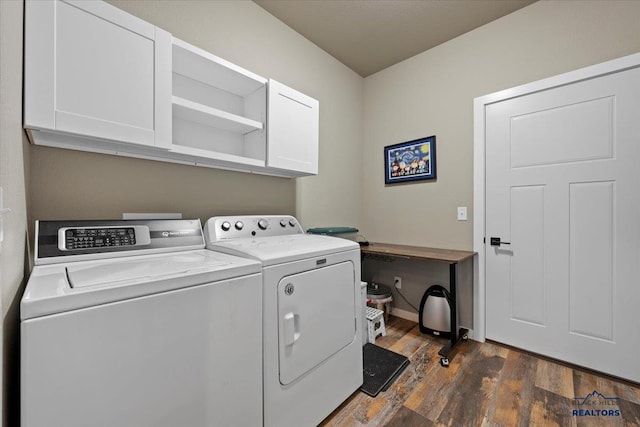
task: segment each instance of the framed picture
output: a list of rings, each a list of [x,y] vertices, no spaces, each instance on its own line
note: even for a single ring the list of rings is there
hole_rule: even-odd
[[[390,184],[411,181],[436,179],[436,136],[431,136],[423,138],[384,147],[385,167],[385,184]]]

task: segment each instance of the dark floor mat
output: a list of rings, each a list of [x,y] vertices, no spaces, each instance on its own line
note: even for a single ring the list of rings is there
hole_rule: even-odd
[[[374,397],[381,391],[385,391],[395,380],[410,363],[407,357],[375,345],[370,343],[366,343],[363,348],[363,385],[359,388],[365,393]]]

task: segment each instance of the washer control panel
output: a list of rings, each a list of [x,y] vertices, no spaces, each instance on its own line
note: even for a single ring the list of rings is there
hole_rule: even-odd
[[[74,220],[36,221],[36,231],[34,251],[34,260],[36,265],[53,264],[74,261],[112,258],[126,256],[195,250],[204,248],[204,241],[200,219],[137,219],[135,220]]]
[[[295,234],[303,234],[304,232],[300,224],[294,217],[290,216],[267,215],[265,216],[245,216],[223,217],[211,217],[205,224],[205,235],[209,242],[241,238],[276,236]]]
[[[150,236],[148,227],[142,226],[118,227],[92,227],[88,228],[80,227],[64,227],[58,230],[58,248],[61,250],[72,250],[127,246],[146,245],[150,243]]]

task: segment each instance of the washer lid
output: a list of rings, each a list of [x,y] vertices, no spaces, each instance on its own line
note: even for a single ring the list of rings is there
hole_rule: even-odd
[[[321,235],[295,234],[296,235],[275,236],[255,238],[243,238],[227,240],[215,243],[208,243],[207,248],[214,250],[236,255],[244,256],[261,261],[264,266],[276,264],[339,252],[353,250],[359,250],[359,245],[351,240]]]
[[[29,279],[21,303],[21,320],[135,298],[188,287],[222,281],[243,276],[261,273],[261,265],[257,261],[202,249],[193,251],[168,254],[135,256],[124,258],[95,261],[86,261],[40,266],[35,267]]]
[[[166,277],[187,276],[214,270],[219,270],[231,264],[231,260],[212,260],[200,252],[190,252],[157,259],[126,259],[117,263],[109,263],[70,265],[66,267],[67,277],[71,288],[81,288],[91,286],[108,286],[125,285],[131,283],[137,283],[141,281],[159,280]]]

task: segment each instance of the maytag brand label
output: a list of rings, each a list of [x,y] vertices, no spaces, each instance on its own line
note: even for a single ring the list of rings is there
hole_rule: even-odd
[[[200,230],[192,229],[194,230],[175,230],[153,231],[150,232],[152,238],[173,238],[178,237],[197,236],[201,235]]]

